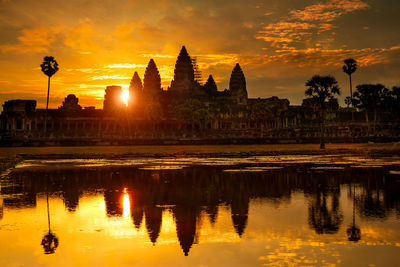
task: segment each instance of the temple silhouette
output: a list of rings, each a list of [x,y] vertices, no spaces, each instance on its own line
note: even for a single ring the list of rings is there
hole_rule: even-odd
[[[145,71],[143,79],[135,71],[129,86],[130,99],[127,106],[121,101],[122,87],[117,85],[106,86],[102,110],[91,107],[80,107],[78,98],[72,94],[68,95],[58,109],[51,109],[47,112],[43,109],[36,109],[36,100],[10,100],[5,102],[0,117],[1,136],[0,145],[63,145],[76,144],[80,145],[113,144],[143,144],[250,143],[258,142],[269,143],[318,142],[320,127],[314,110],[310,109],[310,99],[305,99],[300,107],[291,105],[288,99],[281,99],[275,96],[270,98],[248,98],[245,74],[238,62],[233,68],[227,89],[219,90],[211,74],[203,85],[196,58],[189,55],[184,45],[176,61],[173,80],[165,91],[161,86],[161,78],[155,61],[151,58]],[[327,114],[328,122],[325,131],[326,142],[366,141],[370,138],[368,125],[360,121],[364,118],[362,114],[357,114],[355,121],[344,123],[352,113],[343,108],[342,111]],[[374,139],[395,140],[400,139],[400,124],[390,121],[384,121],[374,128]]]

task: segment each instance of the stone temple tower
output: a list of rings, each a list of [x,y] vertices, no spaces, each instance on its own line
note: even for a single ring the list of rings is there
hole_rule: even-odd
[[[212,96],[216,95],[218,90],[215,82],[212,75],[209,75],[209,77],[205,85],[204,84],[204,89],[206,93],[210,96]]]
[[[152,58],[149,62],[147,67],[145,71],[143,83],[143,94],[144,98],[148,101],[154,101],[152,102],[158,101],[160,96],[162,92],[161,85],[161,78],[157,67],[153,59]]]
[[[103,107],[104,112],[110,113],[114,113],[119,112],[124,109],[123,108],[123,103],[121,99],[122,90],[122,86],[111,85],[113,86],[107,86],[105,92]]]
[[[138,106],[142,100],[142,93],[143,87],[141,79],[138,74],[139,73],[135,72],[131,80],[129,88],[129,99],[128,106],[129,108],[133,108],[134,106]]]
[[[246,105],[248,96],[246,86],[246,82],[244,74],[239,64],[237,63],[232,72],[229,85],[229,89],[232,99],[233,100],[235,104],[242,105]]]
[[[184,45],[182,48],[180,52],[176,62],[173,81],[171,83],[170,92],[177,93],[181,95],[185,95],[189,93],[193,86],[195,82],[194,75],[194,71],[191,59]]]

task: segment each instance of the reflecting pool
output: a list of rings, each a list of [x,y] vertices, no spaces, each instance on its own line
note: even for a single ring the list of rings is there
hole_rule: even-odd
[[[321,156],[279,156],[271,157],[228,158],[144,158],[117,160],[45,160],[25,161],[1,175],[0,216],[0,266],[43,266],[111,266],[256,266],[331,265],[354,266],[396,266],[400,260],[400,159],[394,157],[377,159],[358,157],[336,158]]]

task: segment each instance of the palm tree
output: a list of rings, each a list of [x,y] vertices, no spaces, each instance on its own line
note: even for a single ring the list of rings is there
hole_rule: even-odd
[[[369,120],[368,112],[373,111],[374,119],[374,135],[375,133],[375,129],[377,117],[377,112],[379,108],[383,105],[385,96],[387,93],[387,89],[384,85],[380,84],[364,84],[356,86],[357,90],[354,94],[354,102],[358,108],[365,111],[366,121],[368,129],[368,135],[370,131]]]
[[[352,97],[348,96],[345,98],[345,103],[347,106],[348,109],[349,107],[352,103]]]
[[[357,70],[357,61],[351,58],[347,58],[349,59],[344,60],[344,64],[343,69],[344,72],[349,75],[350,87],[350,102],[352,106],[353,108],[354,106],[352,100],[353,96],[352,89],[352,79],[351,75]],[[354,120],[354,112],[352,109],[352,120]]]
[[[325,76],[315,75],[309,80],[305,84],[307,88],[305,92],[305,95],[312,99],[318,113],[320,124],[320,149],[325,149],[324,136],[325,117],[328,110],[332,110],[337,109],[337,100],[334,95],[340,95],[340,89],[335,78],[331,76]]]
[[[382,108],[383,110],[391,112],[392,115],[397,117],[398,119],[396,120],[400,119],[400,87],[393,87],[392,90],[385,90],[384,95],[384,103],[382,103]]]
[[[57,61],[51,56],[46,56],[45,58],[44,56],[43,62],[40,66],[43,73],[47,76],[48,76],[48,89],[47,96],[46,109],[44,127],[44,133],[46,133],[47,123],[47,114],[49,101],[50,81],[51,77],[59,70]]]

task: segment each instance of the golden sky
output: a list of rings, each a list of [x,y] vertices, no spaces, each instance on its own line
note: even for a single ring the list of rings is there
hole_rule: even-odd
[[[300,104],[304,97],[305,81],[315,74],[331,74],[337,78],[343,91],[342,100],[349,92],[347,77],[341,70],[343,60],[351,56],[359,62],[360,68],[354,75],[355,84],[380,82],[390,87],[395,85],[400,86],[400,26],[398,19],[400,4],[399,0],[232,0],[228,1],[216,0],[189,1],[177,0],[140,1],[124,0],[116,1],[74,0],[42,1],[22,0],[0,0],[0,102],[11,99],[36,99],[39,107],[44,107],[47,91],[47,78],[39,68],[44,56],[51,55],[58,61],[60,69],[52,79],[50,107],[59,107],[66,94],[75,93],[82,106],[94,106],[101,108],[106,85],[121,85],[127,88],[135,70],[142,78],[149,59],[154,59],[160,71],[163,89],[167,89],[172,79],[175,61],[181,47],[185,45],[190,55],[196,56],[205,81],[211,73],[217,82],[219,90],[227,88],[231,71],[237,61],[246,75],[249,97],[266,97],[277,96],[287,98],[294,104]]]

